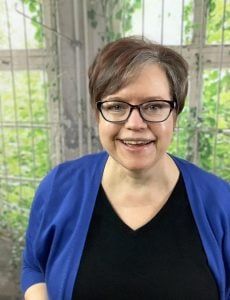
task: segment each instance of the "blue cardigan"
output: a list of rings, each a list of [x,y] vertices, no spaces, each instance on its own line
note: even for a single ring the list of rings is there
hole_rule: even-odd
[[[41,183],[36,193],[32,206],[26,238],[26,244],[23,255],[21,287],[23,292],[32,285],[41,282],[46,282],[50,300],[70,300],[87,233],[104,168],[108,155],[104,152],[96,154],[88,155],[81,158],[63,163],[52,170]],[[180,170],[184,179],[191,207],[209,264],[217,283],[221,300],[230,300],[230,294],[230,187],[228,183],[184,160],[172,157]]]

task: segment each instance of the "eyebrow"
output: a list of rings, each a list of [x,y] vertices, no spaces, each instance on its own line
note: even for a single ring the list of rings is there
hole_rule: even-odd
[[[146,101],[144,102],[159,100],[173,100],[171,99],[166,99],[161,96],[148,96],[150,97],[138,98],[137,101]],[[120,97],[112,97],[110,98],[104,99],[104,101],[121,101],[126,102],[130,100],[128,99],[127,99]]]

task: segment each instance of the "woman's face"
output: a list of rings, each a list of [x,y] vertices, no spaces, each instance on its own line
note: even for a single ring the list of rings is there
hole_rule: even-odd
[[[168,119],[163,122],[157,123],[149,123],[144,121],[141,117],[137,109],[134,109],[126,122],[122,124],[116,124],[106,121],[99,113],[98,120],[100,141],[103,147],[113,159],[117,163],[121,166],[131,171],[137,171],[148,170],[154,167],[159,161],[166,159],[166,152],[171,141],[176,117],[174,110],[170,115]],[[169,84],[165,72],[156,64],[152,64],[141,68],[139,73],[132,82],[117,92],[106,97],[102,100],[109,100],[117,98],[134,105],[140,104],[150,100],[172,100],[170,96]]]

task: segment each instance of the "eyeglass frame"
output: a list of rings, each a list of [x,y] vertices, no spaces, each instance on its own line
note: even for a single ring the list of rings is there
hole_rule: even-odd
[[[169,117],[173,109],[177,109],[177,102],[174,98],[174,100],[163,100],[157,99],[159,100],[155,100],[147,101],[143,103],[137,105],[133,105],[127,102],[118,100],[108,100],[102,101],[104,100],[98,101],[96,102],[96,106],[98,110],[101,114],[104,119],[108,122],[116,124],[122,124],[126,122],[129,118],[133,110],[136,109],[138,110],[139,114],[143,121],[151,123],[158,123],[166,121]],[[170,105],[170,109],[169,113],[167,117],[160,121],[151,121],[147,120],[143,117],[140,109],[143,104],[149,103],[150,102],[162,102],[167,103]],[[101,108],[103,104],[109,102],[119,102],[127,104],[130,108],[130,110],[128,115],[126,119],[121,121],[111,121],[105,118]]]

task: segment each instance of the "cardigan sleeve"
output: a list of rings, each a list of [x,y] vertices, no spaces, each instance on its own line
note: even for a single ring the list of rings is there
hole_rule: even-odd
[[[51,195],[53,183],[56,171],[55,168],[43,179],[38,188],[35,195],[31,208],[28,226],[27,228],[25,240],[25,247],[22,256],[21,284],[21,289],[23,293],[33,284],[45,282],[45,268],[48,257],[49,252],[47,248],[50,243],[50,237],[45,229],[47,225],[44,221],[44,216],[46,212],[46,205]]]

